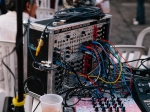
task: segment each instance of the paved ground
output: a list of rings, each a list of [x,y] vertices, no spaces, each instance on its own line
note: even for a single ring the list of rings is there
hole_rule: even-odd
[[[139,33],[145,28],[149,27],[150,25],[150,11],[149,13],[150,7],[150,2],[147,1],[145,4],[145,10],[146,20],[146,24],[144,25],[138,25],[136,26],[132,24],[132,20],[136,15],[136,0],[110,0],[110,4],[111,10],[110,14],[113,16],[112,19],[112,24],[110,40],[111,41],[115,44],[121,44],[134,45],[136,43],[136,39]],[[144,40],[143,45],[143,46],[148,47],[150,44],[150,37],[149,39],[150,34],[150,33],[149,33]]]

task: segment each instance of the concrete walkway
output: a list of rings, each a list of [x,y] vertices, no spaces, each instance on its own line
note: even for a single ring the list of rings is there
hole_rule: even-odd
[[[150,3],[146,2],[145,5],[146,25],[133,25],[132,22],[133,18],[135,18],[136,14],[136,0],[110,0],[110,4],[111,10],[110,14],[113,16],[112,19],[112,24],[110,40],[111,41],[115,44],[119,44],[135,45],[137,37],[140,32],[141,31],[145,28],[149,27],[150,25]],[[147,48],[149,47],[150,43],[150,33],[149,33],[144,40],[143,45],[144,46]]]

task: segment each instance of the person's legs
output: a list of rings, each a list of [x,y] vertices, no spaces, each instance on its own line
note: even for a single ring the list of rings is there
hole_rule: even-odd
[[[137,10],[136,19],[139,23],[140,24],[145,24],[145,13],[144,0],[137,0]]]
[[[5,1],[6,0],[1,0],[0,8],[2,13],[2,14],[6,14],[7,12]]]
[[[51,0],[50,3],[51,1],[50,5],[52,5],[50,7],[54,9],[55,9],[55,0]]]

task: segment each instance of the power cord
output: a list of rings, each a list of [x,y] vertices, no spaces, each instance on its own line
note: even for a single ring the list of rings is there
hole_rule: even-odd
[[[12,71],[4,61],[4,57],[5,58],[9,56],[13,53],[14,53],[17,48],[18,48],[19,44],[21,44],[22,40],[22,37],[18,43],[9,54],[5,55],[2,59],[2,63],[8,70],[12,75],[14,79],[14,95],[16,98],[16,86],[15,88],[16,84],[16,77],[14,73]],[[23,36],[26,34],[27,30],[25,30]]]
[[[100,8],[96,7],[80,7],[76,8],[71,8],[63,10],[57,11],[54,16],[54,18],[62,20],[62,18],[65,18],[66,22],[76,22],[85,20],[90,19],[99,19],[105,16],[105,15]]]
[[[25,84],[30,80],[35,80],[41,84],[42,88],[42,93],[44,96],[44,85],[42,81],[40,81],[42,80],[35,76],[31,76],[27,78],[24,82],[24,84],[23,84],[25,89],[28,89],[27,85]],[[39,102],[35,108],[33,112],[35,112],[35,111],[39,105],[40,104],[40,100]],[[27,90],[25,90],[25,91],[26,91]]]

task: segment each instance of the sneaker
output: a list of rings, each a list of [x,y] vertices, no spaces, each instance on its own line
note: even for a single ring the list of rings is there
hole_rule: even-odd
[[[133,20],[133,25],[139,25],[139,23],[134,17]]]

